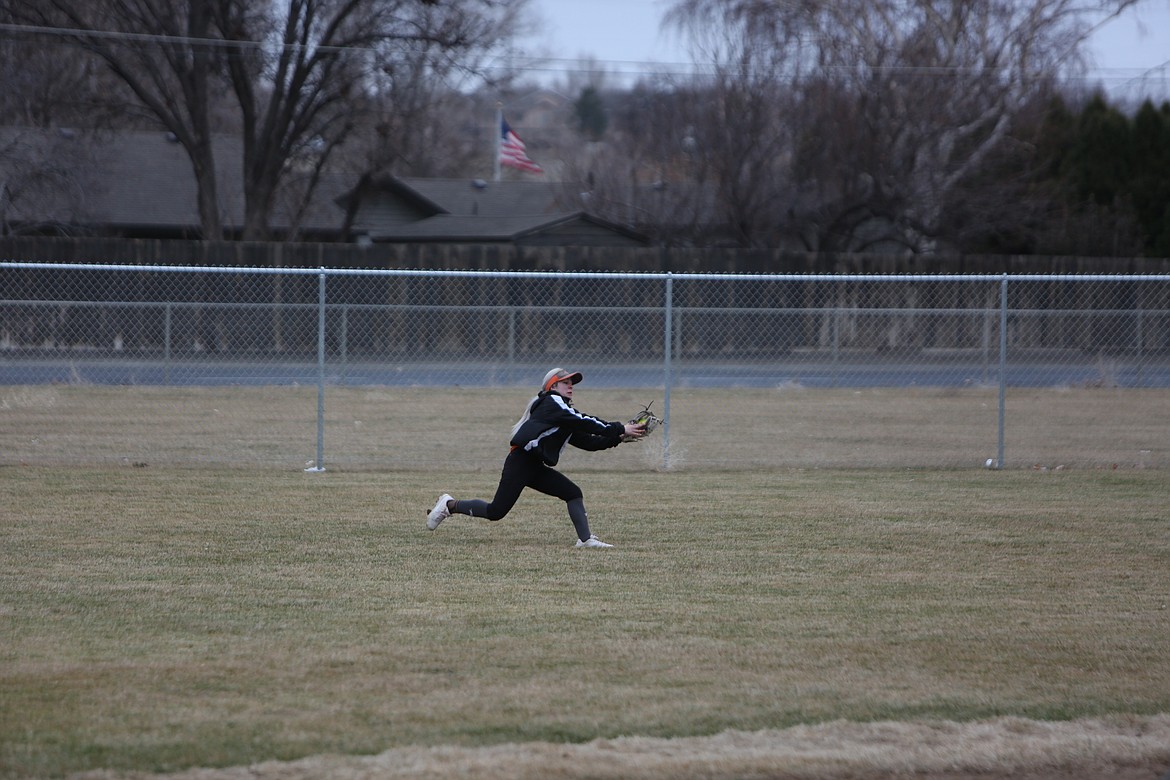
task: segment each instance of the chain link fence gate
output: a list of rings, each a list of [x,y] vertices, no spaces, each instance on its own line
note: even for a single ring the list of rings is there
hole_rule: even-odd
[[[667,422],[655,439],[622,450],[620,459],[584,460],[573,468],[711,468],[890,467],[1146,468],[1167,466],[1170,420],[1170,276],[870,276],[485,272],[78,265],[4,262],[0,264],[0,414],[8,433],[3,460],[32,463],[83,462],[260,464],[360,468],[494,468],[508,430],[547,368],[565,365],[586,374],[576,403],[586,412],[621,420],[649,401]]]

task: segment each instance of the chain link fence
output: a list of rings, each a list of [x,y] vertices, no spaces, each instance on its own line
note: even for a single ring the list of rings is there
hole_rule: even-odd
[[[13,438],[5,458],[22,462],[84,461],[249,463],[382,468],[481,467],[495,460],[507,431],[547,368],[565,365],[586,374],[578,407],[617,420],[649,401],[667,422],[660,435],[601,467],[714,468],[937,466],[1144,468],[1166,466],[1170,436],[1170,276],[853,276],[573,273],[108,266],[5,262],[0,266],[0,411]],[[88,406],[130,419],[122,429],[83,432]],[[51,446],[28,427],[55,422],[72,431]]]

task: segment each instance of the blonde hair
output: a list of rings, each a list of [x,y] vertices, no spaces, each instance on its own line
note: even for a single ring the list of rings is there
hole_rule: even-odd
[[[512,428],[510,438],[514,437],[522,426],[530,419],[532,408],[540,398],[541,394],[537,393],[527,404],[524,412]]]

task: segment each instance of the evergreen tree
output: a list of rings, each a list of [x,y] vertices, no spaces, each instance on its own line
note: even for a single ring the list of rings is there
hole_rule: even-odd
[[[1042,214],[1038,213],[1031,230],[1036,253],[1124,257],[1141,254],[1147,243],[1147,233],[1139,223],[1135,210],[1134,171],[1139,168],[1132,121],[1098,94],[1077,113],[1070,112],[1063,101],[1057,98],[1048,107],[1035,142],[1036,164],[1032,193],[1047,206]]]
[[[1065,160],[1073,145],[1077,130],[1078,119],[1068,107],[1062,98],[1058,95],[1050,100],[1043,114],[1035,143],[1038,170],[1037,175],[1042,180],[1055,180],[1060,178],[1065,168]]]
[[[1066,174],[1078,198],[1106,207],[1114,206],[1128,193],[1133,157],[1129,119],[1108,104],[1103,96],[1098,94],[1089,102],[1081,113],[1069,152],[1064,162]]]
[[[1131,191],[1135,212],[1145,236],[1147,251],[1153,255],[1170,256],[1170,102],[1159,111],[1148,99],[1140,108],[1133,122],[1133,154],[1136,165],[1131,183]]]
[[[600,94],[594,86],[589,86],[584,88],[574,105],[576,124],[579,132],[592,141],[598,141],[603,137],[608,127],[608,117]]]

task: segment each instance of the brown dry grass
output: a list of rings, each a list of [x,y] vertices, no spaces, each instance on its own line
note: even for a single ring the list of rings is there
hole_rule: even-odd
[[[445,417],[443,397],[354,390],[360,466],[303,474],[299,459],[278,470],[244,460],[231,469],[205,463],[215,452],[251,452],[260,464],[292,445],[304,427],[254,391],[153,391],[134,388],[38,388],[8,391],[0,415],[11,451],[40,446],[67,465],[0,463],[0,775],[37,777],[91,771],[105,777],[206,766],[193,777],[952,777],[1049,777],[1156,776],[1170,761],[1170,643],[1165,642],[1170,586],[1169,472],[1161,468],[961,470],[683,467],[658,473],[640,445],[602,454],[572,454],[564,465],[584,486],[596,532],[619,546],[598,556],[571,549],[571,531],[558,502],[532,495],[498,525],[457,518],[430,534],[421,519],[441,488],[465,496],[493,489],[501,454],[493,436],[458,438],[466,419]],[[377,468],[418,453],[395,451],[403,437],[450,439],[448,468]],[[488,397],[487,409],[508,424],[514,398]],[[858,442],[880,438],[882,418],[859,423]],[[708,433],[734,449],[742,422]]]
[[[677,390],[672,397],[668,459],[663,456],[664,438],[578,465],[578,469],[661,468],[666,461],[672,470],[809,468],[979,467],[998,452],[998,398],[994,390],[917,388],[817,390],[784,387],[758,390]],[[317,453],[316,389],[301,387],[249,388],[184,388],[49,386],[0,388],[0,416],[6,435],[0,463],[217,464],[297,468],[312,464]],[[405,470],[494,470],[507,433],[528,396],[524,391],[468,388],[327,388],[325,395],[325,466]],[[1006,415],[1006,467],[1011,468],[1170,468],[1170,395],[1164,391],[1110,388],[1010,390]],[[583,385],[577,402],[585,411],[619,419],[652,399],[661,408],[660,391],[589,389]]]

